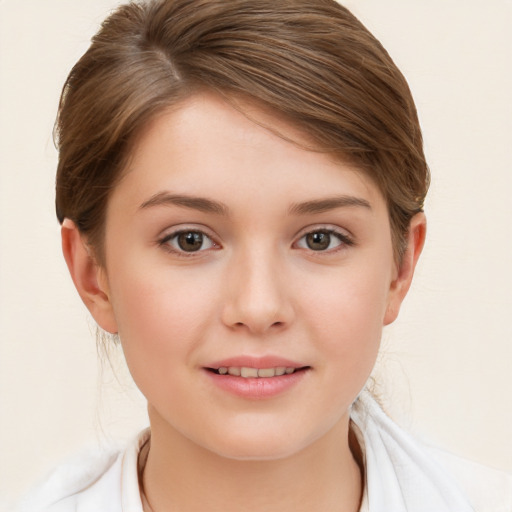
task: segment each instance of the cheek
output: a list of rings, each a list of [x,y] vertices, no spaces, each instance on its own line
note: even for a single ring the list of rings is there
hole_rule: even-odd
[[[185,273],[167,271],[155,268],[137,269],[132,270],[119,268],[111,280],[116,284],[112,289],[113,305],[120,337],[128,364],[136,381],[144,378],[144,369],[151,368],[150,374],[165,374],[175,362],[192,363],[190,357],[196,347],[204,336],[206,327],[212,315],[215,302],[211,291],[198,276],[192,279]]]
[[[304,312],[309,315],[308,310],[318,321],[318,325],[330,326],[334,329],[338,329],[357,338],[361,334],[368,331],[379,331],[382,327],[387,304],[390,278],[386,272],[362,264],[360,269],[355,268],[343,269],[334,274],[327,275],[321,280],[315,277],[309,284],[304,287]]]
[[[356,379],[362,379],[363,383],[374,364],[380,344],[384,317],[386,309],[389,285],[389,278],[387,273],[378,268],[374,269],[367,265],[362,265],[360,271],[353,267],[348,272],[342,271],[326,280],[319,286],[318,280],[309,286],[309,293],[304,297],[302,315],[308,319],[307,325],[313,332],[309,334],[322,344],[324,353],[337,363],[337,368],[342,368],[345,376],[352,375]]]

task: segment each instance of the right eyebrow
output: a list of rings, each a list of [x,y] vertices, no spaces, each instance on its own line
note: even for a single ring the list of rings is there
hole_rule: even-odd
[[[228,208],[225,204],[206,198],[180,194],[174,194],[164,191],[154,195],[140,205],[139,209],[145,209],[157,206],[178,206],[198,210],[207,213],[212,213],[226,216],[229,212]]]

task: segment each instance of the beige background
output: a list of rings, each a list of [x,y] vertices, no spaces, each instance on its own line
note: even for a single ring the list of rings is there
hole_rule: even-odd
[[[433,180],[428,206],[429,230],[427,247],[411,294],[396,325],[386,331],[382,363],[378,378],[390,412],[414,431],[451,450],[493,466],[512,471],[512,309],[512,222],[510,195],[512,188],[512,31],[512,1],[506,0],[399,0],[352,0],[345,2],[381,40],[408,78],[419,108]],[[117,381],[107,363],[98,364],[93,333],[95,329],[74,291],[60,253],[58,226],[53,214],[53,186],[56,155],[51,136],[59,90],[71,66],[83,52],[100,21],[117,2],[110,0],[0,0],[0,440],[0,509],[60,460],[85,446],[131,437],[145,422],[144,404],[115,357]]]

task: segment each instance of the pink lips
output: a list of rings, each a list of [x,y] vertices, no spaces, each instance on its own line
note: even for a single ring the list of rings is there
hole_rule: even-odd
[[[240,397],[253,400],[269,398],[282,394],[300,382],[308,372],[310,367],[285,358],[270,356],[259,357],[245,356],[240,356],[216,361],[204,367],[205,373],[214,385],[225,391]],[[263,370],[258,373],[265,376],[254,376],[257,370]],[[274,376],[266,376],[272,373],[272,369],[276,370]],[[240,376],[239,369],[242,374],[247,376]]]

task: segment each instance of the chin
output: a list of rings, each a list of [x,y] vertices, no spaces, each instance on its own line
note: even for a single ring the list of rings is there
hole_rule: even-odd
[[[281,445],[277,446],[263,442],[254,442],[239,446],[226,446],[223,450],[219,450],[217,446],[216,450],[215,450],[218,455],[231,460],[240,461],[269,461],[285,459],[290,457],[300,451],[302,447],[286,445],[288,446]]]
[[[268,461],[284,459],[291,457],[301,452],[308,446],[312,444],[317,436],[308,435],[308,433],[292,433],[288,430],[276,433],[275,428],[273,430],[267,429],[256,429],[251,432],[245,431],[242,435],[238,432],[234,434],[230,433],[225,433],[213,442],[204,447],[220,456],[229,459],[239,461]]]

